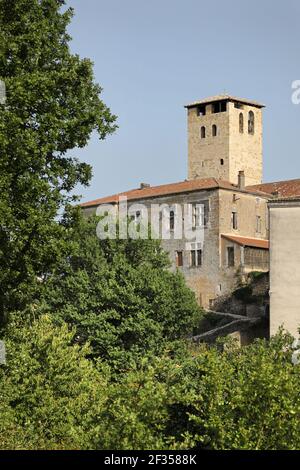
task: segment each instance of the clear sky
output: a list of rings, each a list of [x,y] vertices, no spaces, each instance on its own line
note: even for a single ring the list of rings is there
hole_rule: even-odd
[[[93,164],[94,176],[90,188],[79,188],[84,201],[138,187],[141,181],[154,185],[185,180],[187,176],[187,145],[185,104],[205,97],[225,92],[233,95],[256,100],[266,104],[264,115],[264,182],[300,177],[299,141],[300,137],[300,106],[291,102],[291,85],[294,80],[300,80],[300,0],[286,0],[282,2],[271,0],[135,0],[68,0],[68,4],[76,10],[70,30],[72,37],[72,51],[92,59],[95,65],[96,80],[104,89],[102,96],[104,101],[118,117],[119,130],[103,142],[93,138],[87,148],[74,152],[81,159]]]

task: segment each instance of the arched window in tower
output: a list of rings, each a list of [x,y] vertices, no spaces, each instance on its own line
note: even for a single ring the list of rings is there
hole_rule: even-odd
[[[254,119],[254,115],[253,111],[251,111],[249,112],[248,123],[248,133],[252,135],[254,134],[255,126]]]
[[[203,125],[201,128],[200,134],[202,139],[206,137],[206,129]]]
[[[215,137],[217,136],[217,127],[218,126],[214,125],[212,127],[212,136]]]
[[[244,118],[243,113],[240,113],[239,116],[239,131],[240,133],[244,133]]]

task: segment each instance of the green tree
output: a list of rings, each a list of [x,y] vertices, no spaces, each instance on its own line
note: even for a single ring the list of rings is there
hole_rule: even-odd
[[[300,400],[298,388],[300,373],[300,366],[293,366],[291,362],[291,338],[281,333],[269,341],[258,340],[252,345],[242,348],[228,345],[223,352],[215,347],[200,351],[195,360],[182,363],[182,378],[176,384],[177,399],[170,409],[175,424],[173,428],[177,442],[183,434],[190,435],[189,447],[204,449],[212,449],[235,450],[239,449],[262,450],[300,449]]]
[[[64,9],[65,0],[0,0],[0,78],[6,83],[7,103],[0,108],[0,319],[4,320],[10,310],[23,308],[36,290],[39,278],[58,261],[62,252],[67,252],[70,247],[65,242],[67,235],[63,226],[57,222],[57,216],[70,200],[69,194],[78,183],[87,185],[91,177],[91,169],[89,165],[80,162],[69,152],[73,149],[86,146],[92,132],[96,131],[101,140],[115,129],[115,118],[100,99],[101,89],[94,81],[92,62],[87,59],[82,59],[70,52],[67,28],[73,14],[72,9]]]
[[[182,377],[179,357],[171,357],[167,352],[159,357],[154,356],[142,359],[138,364],[129,371],[110,384],[109,398],[106,404],[106,418],[109,425],[106,429],[105,436],[97,436],[98,442],[97,446],[102,445],[105,449],[134,450],[162,450],[187,449],[189,442],[189,436],[177,436],[173,429],[181,419],[180,414],[173,417],[170,411],[178,399],[179,385],[184,378]]]
[[[30,323],[29,318],[10,322],[7,328],[5,337],[7,354],[7,365],[0,367],[1,398],[0,419],[0,449],[86,449],[95,447],[94,436],[103,434],[102,421],[108,396],[108,371],[99,364],[98,369],[86,357],[89,353],[88,345],[81,348],[77,345],[72,345],[74,333],[69,331],[67,326],[55,327],[49,316],[44,316]]]
[[[194,325],[198,323],[202,313],[196,302],[194,293],[186,287],[183,276],[179,273],[173,273],[168,269],[169,262],[158,241],[149,239],[145,240],[99,240],[96,235],[97,217],[91,217],[87,219],[82,218],[72,236],[76,247],[72,256],[68,256],[49,275],[44,284],[43,309],[56,317],[76,327],[78,341],[90,341],[94,353],[113,364],[119,369],[129,369],[133,362],[149,352],[159,354],[165,347],[167,342],[175,341],[192,333]]]
[[[6,331],[7,366],[0,366],[1,399],[0,420],[0,449],[121,449],[128,450],[151,449],[259,449],[263,450],[298,449],[300,445],[300,402],[298,390],[300,367],[291,365],[290,338],[281,334],[267,342],[260,340],[248,347],[240,349],[227,343],[224,352],[215,347],[208,348],[204,345],[189,352],[182,342],[175,351],[165,351],[160,357],[149,354],[116,378],[103,363],[85,358],[91,354],[87,346],[82,348],[74,344],[74,330],[70,332],[65,324],[60,327],[54,326],[52,317],[45,316],[30,322],[27,313],[25,322],[18,314],[16,321],[11,321]]]
[[[294,367],[291,362],[291,339],[282,333],[268,341],[259,340],[249,347],[239,348],[227,342],[223,353],[219,348],[202,346],[192,354],[182,349],[183,354],[173,358],[168,354],[161,357],[141,361],[139,365],[123,376],[120,381],[111,388],[107,408],[112,425],[105,438],[110,440],[111,446],[115,442],[120,449],[160,449],[253,450],[297,450],[300,446],[300,402],[299,391],[300,365]]]

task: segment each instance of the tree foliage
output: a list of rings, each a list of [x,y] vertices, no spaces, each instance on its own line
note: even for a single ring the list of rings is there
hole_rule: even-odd
[[[188,400],[190,427],[193,445],[213,449],[242,449],[259,450],[300,449],[300,399],[298,387],[300,375],[300,367],[292,365],[290,348],[291,340],[288,336],[280,334],[269,341],[258,341],[252,345],[241,349],[221,353],[214,349],[200,356],[196,363],[193,381],[196,385],[193,391],[194,398]]]
[[[170,272],[168,258],[161,248],[159,240],[99,240],[96,236],[97,218],[79,219],[76,232],[71,236],[75,244],[73,254],[65,258],[47,278],[44,284],[43,310],[52,313],[55,317],[76,327],[78,342],[87,340],[91,342],[93,353],[108,361],[117,368],[128,368],[130,364],[149,352],[157,354],[165,347],[166,343],[178,340],[192,333],[194,324],[198,323],[202,312],[196,302],[194,293],[187,288],[182,274]]]
[[[0,449],[300,449],[300,398],[299,391],[300,365],[292,366],[291,359],[290,338],[281,333],[268,342],[260,340],[249,346],[240,349],[229,343],[223,348],[202,346],[192,349],[186,341],[202,314],[191,291],[187,288],[181,275],[170,271],[166,255],[156,240],[98,240],[96,236],[96,218],[83,219],[77,210],[67,207],[74,199],[69,195],[78,183],[88,184],[92,168],[74,158],[73,150],[86,145],[94,130],[102,140],[115,129],[115,118],[100,98],[101,88],[94,82],[92,63],[70,52],[67,28],[74,12],[65,8],[65,0],[0,0],[0,79],[6,81],[7,103],[0,108],[0,320],[7,325],[3,328],[7,354],[7,365],[0,365]],[[7,320],[8,312],[17,311]],[[66,209],[63,219],[57,218]]]
[[[223,352],[216,348],[200,347],[195,356],[190,354],[173,358],[166,355],[141,365],[124,376],[124,382],[115,386],[115,396],[113,404],[109,411],[111,415],[113,442],[120,449],[160,449],[235,450],[295,450],[300,448],[300,399],[298,387],[300,375],[300,365],[294,367],[291,362],[290,338],[282,333],[269,341],[259,340],[251,346],[240,349],[230,343]],[[122,413],[123,418],[123,427],[118,419]]]
[[[92,62],[71,53],[69,47],[70,37],[66,31],[73,14],[72,9],[62,10],[65,0],[0,0],[0,79],[6,83],[7,101],[6,106],[0,106],[0,312],[3,321],[10,309],[24,307],[37,287],[37,277],[43,275],[56,261],[64,250],[69,249],[65,246],[66,234],[63,226],[57,223],[56,217],[69,200],[68,195],[78,183],[87,185],[92,174],[90,166],[77,160],[70,152],[77,147],[85,147],[94,129],[101,140],[115,129],[115,118],[100,98],[101,88],[94,81]]]
[[[300,366],[292,366],[291,359],[290,338],[280,334],[268,343],[260,339],[253,345],[240,349],[230,343],[222,353],[219,348],[202,346],[192,352],[182,346],[178,353],[165,351],[161,356],[148,355],[117,377],[101,362],[94,362],[85,357],[90,354],[87,345],[82,348],[74,344],[74,331],[70,332],[66,326],[56,327],[50,317],[44,316],[27,325],[11,323],[6,335],[8,358],[7,366],[0,366],[1,394],[0,427],[0,448],[11,449],[116,449],[122,450],[157,449],[169,450],[184,449],[240,449],[265,450],[298,449],[300,445],[300,399],[298,389],[300,374]]]
[[[107,376],[104,368],[100,373],[86,357],[89,352],[88,346],[80,347],[72,344],[74,333],[69,331],[66,324],[56,328],[49,317],[45,316],[30,323],[27,319],[11,321],[6,331],[7,366],[0,366],[1,400],[0,423],[0,449],[73,449],[93,447],[93,441],[101,422],[101,418],[107,398]]]

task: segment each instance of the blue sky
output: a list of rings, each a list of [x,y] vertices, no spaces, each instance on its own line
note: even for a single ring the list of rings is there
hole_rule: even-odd
[[[294,80],[300,80],[300,0],[286,0],[282,2],[267,0],[217,0],[210,2],[199,0],[68,0],[67,4],[75,9],[75,15],[69,30],[73,38],[71,50],[94,61],[96,81],[103,87],[102,99],[118,117],[119,130],[103,142],[93,137],[88,147],[74,152],[79,158],[93,165],[94,176],[89,188],[78,188],[84,201],[136,187],[143,181],[155,185],[184,180],[187,176],[187,144],[185,103],[224,92],[265,103],[267,107],[264,112],[264,182],[300,177],[299,139],[300,135],[300,106],[291,102],[291,85]]]

